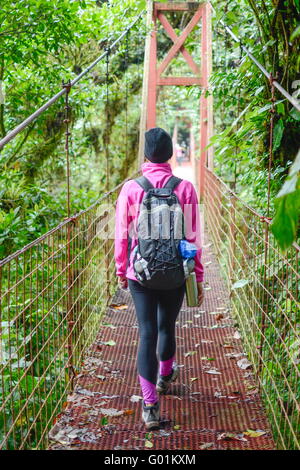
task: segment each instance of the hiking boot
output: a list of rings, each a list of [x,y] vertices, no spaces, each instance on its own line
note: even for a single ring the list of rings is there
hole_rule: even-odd
[[[179,374],[179,370],[178,365],[174,363],[172,368],[172,372],[167,376],[164,376],[160,375],[157,382],[156,387],[157,392],[162,394],[166,394],[168,392],[171,382],[175,381]]]
[[[160,419],[159,412],[160,411],[159,402],[155,403],[156,404],[146,405],[143,399],[142,406],[143,410],[142,413],[142,417],[145,424],[146,429],[149,430],[155,429],[159,428],[159,423]]]

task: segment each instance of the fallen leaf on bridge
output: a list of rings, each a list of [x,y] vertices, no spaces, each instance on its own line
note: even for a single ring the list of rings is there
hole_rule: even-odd
[[[121,396],[119,395],[115,395],[107,396],[109,395],[105,395],[101,396],[101,399],[113,399],[118,398]]]
[[[171,435],[171,433],[169,433],[162,429],[162,430],[159,431],[159,435],[165,437],[167,437]]]
[[[95,442],[101,437],[101,433],[96,434],[88,430],[88,428],[77,428],[70,426],[61,427],[57,424],[49,431],[49,439],[53,440],[62,444],[69,444],[74,442],[74,440],[78,440],[81,442]]]
[[[197,353],[195,352],[197,351],[190,351],[186,353],[185,352],[184,356],[187,357],[191,356]]]
[[[101,392],[93,392],[89,390],[79,387],[77,387],[74,392],[77,394],[81,394],[82,395],[91,397],[97,394],[100,394],[101,396]]]
[[[266,434],[266,431],[260,430],[255,430],[257,431],[249,429],[248,429],[244,434],[250,437],[258,437],[262,436]]]
[[[216,374],[221,375],[221,372],[220,372],[215,369],[212,369],[204,371],[209,374]]]
[[[101,434],[96,434],[93,432],[89,431],[83,434],[83,435],[79,437],[79,440],[82,442],[96,442],[101,436]]]
[[[115,325],[106,323],[104,323],[100,325],[100,327],[103,326],[108,328],[115,329],[117,328]]]
[[[240,360],[237,363],[237,364],[240,368],[244,370],[247,369],[251,368],[252,366],[252,364],[248,361],[249,360],[245,358]]]
[[[129,409],[127,410],[119,410],[112,408],[108,409],[104,408],[100,408],[99,412],[105,416],[114,417],[125,415],[129,415],[134,414],[134,411]]]
[[[214,397],[217,398],[226,398],[226,395],[221,395],[223,394],[219,391],[217,391],[214,393]]]
[[[224,355],[227,357],[234,358],[240,357],[245,355],[245,353],[228,353]]]
[[[104,345],[113,346],[117,345],[115,344],[117,343],[113,340],[110,340],[106,342],[103,342]]]
[[[121,411],[113,408],[109,409],[106,409],[102,408],[99,410],[103,415],[112,417],[124,415],[124,411],[122,409]]]
[[[153,447],[153,443],[151,441],[147,440],[145,442],[145,447],[148,448],[152,448]]]
[[[119,310],[123,310],[128,309],[128,305],[126,304],[110,304],[109,307],[115,309]]]
[[[247,439],[244,438],[243,433],[233,433],[226,432],[222,433],[217,436],[217,440],[237,440],[247,442]]]
[[[141,396],[136,395],[132,395],[130,399],[130,401],[134,403],[139,401],[143,399]]]
[[[212,442],[208,443],[205,443],[201,445],[199,449],[202,450],[209,449],[207,448],[213,447],[214,443]]]

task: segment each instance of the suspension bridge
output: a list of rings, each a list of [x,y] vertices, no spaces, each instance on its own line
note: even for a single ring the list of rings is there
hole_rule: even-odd
[[[299,419],[299,343],[299,247],[295,242],[283,255],[270,230],[270,214],[261,215],[246,204],[214,171],[213,148],[208,146],[213,130],[213,111],[211,95],[207,94],[212,65],[211,6],[208,2],[158,3],[148,1],[148,8],[91,65],[72,81],[65,83],[59,92],[0,141],[2,149],[59,99],[64,98],[65,149],[67,172],[67,217],[56,227],[0,262],[1,320],[1,354],[0,449],[184,449],[188,450],[251,449],[300,449]],[[115,187],[110,186],[111,163],[108,127],[104,138],[106,165],[106,192],[91,206],[76,214],[72,213],[70,162],[70,95],[74,87],[99,64],[105,63],[107,123],[109,119],[110,95],[110,69],[114,55],[122,54],[129,61],[130,32],[139,26],[146,14],[147,20],[139,139],[134,171],[125,181],[138,175],[143,161],[143,138],[145,130],[157,124],[157,92],[163,86],[197,86],[202,90],[200,100],[200,127],[198,135],[191,135],[189,160],[181,164],[173,157],[171,163],[174,173],[194,182],[203,205],[204,217],[203,263],[205,270],[205,302],[200,308],[190,308],[184,303],[176,327],[177,357],[181,378],[161,400],[162,425],[160,430],[147,434],[141,421],[141,400],[136,370],[138,330],[130,294],[125,290],[118,290],[113,256],[114,208],[123,181]],[[299,104],[265,69],[245,46],[240,45],[270,82],[271,110],[275,107],[275,93],[282,93],[299,111]],[[201,31],[201,57],[193,58],[185,47],[185,41],[199,24]],[[166,73],[171,62],[180,53],[191,72],[183,77]],[[172,26],[169,13],[188,14],[190,20],[178,37]],[[157,35],[158,24],[173,43],[161,61]],[[272,162],[273,116],[270,112],[270,169]],[[223,24],[235,41],[239,41],[229,27]],[[125,51],[119,52],[120,44],[125,44]],[[128,101],[123,112],[128,116]],[[126,119],[125,138],[128,132]]]

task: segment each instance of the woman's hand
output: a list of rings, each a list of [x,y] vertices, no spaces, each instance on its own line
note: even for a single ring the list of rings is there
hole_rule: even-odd
[[[201,305],[203,302],[204,298],[204,294],[203,283],[201,282],[197,282],[198,292],[198,306],[202,306]]]
[[[118,276],[118,284],[119,288],[123,289],[127,289],[128,285],[128,281],[126,277],[124,276]]]

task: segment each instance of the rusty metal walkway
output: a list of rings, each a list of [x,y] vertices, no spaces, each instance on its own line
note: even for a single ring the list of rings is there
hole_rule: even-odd
[[[229,296],[220,274],[220,268],[212,251],[212,246],[205,234],[203,261],[205,267],[206,295],[202,308],[188,308],[184,302],[177,324],[177,361],[180,366],[180,380],[173,384],[168,395],[161,397],[161,429],[150,433],[145,431],[141,418],[141,394],[136,372],[136,356],[138,341],[138,330],[130,293],[118,290],[111,304],[119,304],[120,309],[109,307],[99,329],[99,334],[76,380],[74,393],[69,397],[64,410],[59,416],[50,433],[50,449],[110,449],[119,450],[163,449],[201,450],[238,449],[246,450],[253,449],[271,450],[275,448],[266,417],[250,367],[242,370],[240,360],[245,358],[239,336],[230,317]]]

